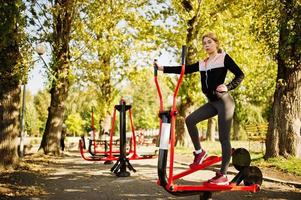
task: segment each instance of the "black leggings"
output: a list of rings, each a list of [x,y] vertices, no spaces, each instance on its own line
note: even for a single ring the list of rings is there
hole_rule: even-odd
[[[201,149],[198,130],[196,124],[202,121],[210,118],[218,114],[219,139],[222,149],[222,159],[221,172],[226,175],[231,157],[230,129],[231,129],[232,120],[235,106],[233,98],[226,92],[219,100],[215,101],[209,102],[199,108],[189,115],[186,119],[186,125],[194,146],[195,150]]]

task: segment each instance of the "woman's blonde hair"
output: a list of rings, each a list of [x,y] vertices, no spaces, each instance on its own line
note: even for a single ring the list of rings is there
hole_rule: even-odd
[[[221,53],[222,51],[221,47],[220,49],[220,44],[219,40],[216,35],[217,34],[212,33],[214,32],[210,32],[205,34],[202,36],[202,41],[203,41],[205,37],[211,38],[217,45],[217,49],[218,53]]]

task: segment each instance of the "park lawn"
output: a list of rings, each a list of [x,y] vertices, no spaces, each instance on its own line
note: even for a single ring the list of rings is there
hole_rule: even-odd
[[[262,145],[259,143],[252,142],[250,145],[248,141],[231,141],[231,144],[233,148],[244,148],[250,151],[250,153],[252,161],[252,165],[258,166],[260,168],[271,168],[284,172],[299,176],[301,176],[301,159],[293,158],[293,157],[286,159],[282,157],[273,158],[266,160],[263,159]],[[221,155],[221,147],[219,142],[215,141],[216,142],[206,141],[202,141],[201,144],[203,149],[205,149],[211,155]],[[175,152],[179,154],[192,154],[193,148],[194,147],[176,147]]]
[[[267,160],[264,160],[262,156],[261,157],[253,161],[254,164],[260,168],[261,167],[270,168],[274,168],[281,171],[288,173],[295,174],[293,175],[301,176],[301,159],[299,159],[292,157],[286,159],[283,157],[271,158]]]
[[[213,141],[202,141],[201,144],[202,148],[206,150],[210,155],[221,155],[221,147],[220,142],[216,141],[212,142]],[[247,141],[231,141],[232,148],[246,148],[248,151],[249,149],[249,142]],[[193,150],[193,147],[176,147],[175,151],[178,153],[183,154],[192,154]],[[250,147],[251,151],[250,151],[252,154],[252,149],[255,149],[260,151],[260,144],[251,143]]]

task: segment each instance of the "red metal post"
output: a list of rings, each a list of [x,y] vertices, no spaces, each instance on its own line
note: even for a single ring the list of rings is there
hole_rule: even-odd
[[[131,158],[132,159],[138,158],[139,156],[137,155],[136,146],[137,145],[136,142],[136,138],[134,126],[132,115],[132,112],[130,108],[129,110],[129,114],[131,126],[132,134],[132,138],[134,150],[133,154]]]
[[[111,124],[110,137],[110,139],[109,150],[110,148],[109,153],[109,157],[107,158],[113,158],[114,156],[112,155],[113,151],[112,148],[114,129],[115,131],[114,127],[115,123],[116,112],[116,108],[114,108],[113,117],[112,115]]]
[[[97,147],[95,138],[95,134],[94,119],[94,110],[92,106],[92,121],[91,119],[92,123],[92,128],[93,136],[94,146],[93,144],[94,148],[94,154],[95,156],[97,152],[96,151],[96,147]]]

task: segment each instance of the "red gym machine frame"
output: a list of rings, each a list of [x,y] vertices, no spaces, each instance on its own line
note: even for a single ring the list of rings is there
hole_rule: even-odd
[[[91,156],[93,157],[88,157],[84,154],[89,152],[84,151],[82,138],[79,142],[80,153],[83,159],[89,161],[111,161],[118,160],[119,158],[120,157],[115,155],[120,153],[120,150],[113,151],[113,137],[115,129],[116,109],[114,106],[114,110],[113,115],[111,121],[110,140],[109,141],[109,151],[96,151],[97,144],[96,144],[94,128],[94,118],[93,109],[92,112],[92,123],[93,137],[93,141],[94,155]],[[151,159],[157,157],[154,155],[142,155],[142,156],[137,154],[137,148],[135,131],[134,124],[132,116],[132,111],[130,107],[129,111],[129,115],[132,134],[131,140],[130,143],[130,148],[128,152],[127,151],[128,159],[130,160]],[[124,101],[123,98],[122,101]]]
[[[174,92],[173,99],[173,103],[172,107],[170,111],[164,111],[162,95],[158,81],[157,76],[158,71],[157,66],[154,66],[154,78],[155,84],[157,89],[160,102],[160,143],[158,161],[158,178],[157,184],[161,186],[168,192],[174,195],[192,195],[203,194],[210,193],[214,191],[224,191],[228,190],[239,191],[245,191],[256,192],[260,190],[260,186],[256,184],[253,184],[249,186],[242,186],[235,183],[235,178],[231,181],[229,185],[221,186],[203,183],[199,185],[179,185],[174,183],[174,181],[192,173],[199,170],[205,169],[205,168],[221,161],[222,158],[219,156],[210,156],[205,159],[203,163],[192,169],[188,169],[178,174],[173,174],[174,166],[174,156],[175,134],[175,127],[177,111],[176,106],[176,99],[178,92],[180,86],[185,72],[186,46],[182,46],[182,67],[180,75]],[[168,177],[166,172],[167,164],[168,149],[170,150],[169,165],[169,172]]]

